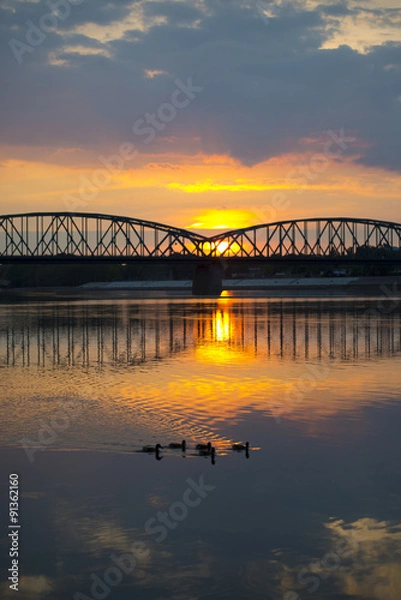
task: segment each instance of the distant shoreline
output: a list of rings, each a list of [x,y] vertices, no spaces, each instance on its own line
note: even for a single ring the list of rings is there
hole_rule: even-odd
[[[239,279],[223,280],[223,289],[236,297],[254,295],[266,297],[348,297],[353,296],[360,297],[385,296],[401,297],[401,276],[384,276],[382,277],[341,277],[319,278],[280,278],[258,279]],[[83,286],[59,287],[15,288],[4,288],[0,290],[0,300],[5,301],[14,299],[19,300],[102,299],[146,297],[152,298],[152,293],[156,292],[159,299],[162,292],[168,293],[168,297],[179,296],[192,297],[191,291],[192,283],[189,279],[185,281],[158,281],[108,282],[86,284]]]

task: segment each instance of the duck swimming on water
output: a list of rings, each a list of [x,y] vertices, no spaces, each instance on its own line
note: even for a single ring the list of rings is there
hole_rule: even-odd
[[[147,445],[148,446],[143,446],[142,451],[142,452],[149,453],[154,453],[161,449],[162,447],[159,443],[155,445],[157,446]]]
[[[210,444],[211,445],[207,445],[206,448],[198,449],[198,452],[200,456],[210,456],[214,457],[215,455],[215,448]]]
[[[147,445],[142,448],[142,452],[145,453],[152,454],[152,453],[156,455],[156,459],[160,460],[160,451],[162,447],[159,443],[155,446]]]
[[[233,450],[238,452],[246,450],[244,451],[248,452],[249,450],[249,442],[244,443],[246,444],[237,443],[233,444],[232,447]]]
[[[208,444],[202,443],[200,443],[196,445],[196,449],[202,451],[206,451],[209,453],[211,452],[212,448],[211,442],[206,443]]]
[[[169,444],[168,447],[171,449],[181,449],[184,453],[186,449],[186,441],[184,440],[181,441],[183,442],[179,443],[174,442]]]

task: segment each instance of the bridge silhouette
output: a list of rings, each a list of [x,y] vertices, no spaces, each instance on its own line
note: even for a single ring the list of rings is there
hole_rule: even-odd
[[[101,214],[60,212],[55,213],[42,212],[0,216],[0,263],[44,263],[143,262],[147,261],[167,263],[191,262],[195,263],[194,288],[196,293],[217,290],[221,285],[220,265],[241,262],[255,262],[341,264],[360,263],[401,264],[401,224],[379,220],[344,218],[311,218],[263,224],[229,231],[208,237],[195,232],[145,220]]]

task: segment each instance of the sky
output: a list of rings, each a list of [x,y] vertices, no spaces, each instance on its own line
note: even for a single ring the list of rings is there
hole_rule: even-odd
[[[208,231],[304,217],[366,217],[401,222],[401,0],[290,1],[244,0],[47,0],[0,0],[0,31],[1,41],[0,168],[1,214],[44,211],[79,211],[127,216]]]

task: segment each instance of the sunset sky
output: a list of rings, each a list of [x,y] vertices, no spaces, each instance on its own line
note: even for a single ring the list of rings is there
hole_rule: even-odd
[[[399,0],[292,1],[270,2],[263,0],[114,0],[0,0],[1,67],[2,86],[0,160],[1,213],[69,210],[123,215],[201,229],[236,228],[269,221],[318,216],[346,216],[378,218],[401,222],[401,9]]]

